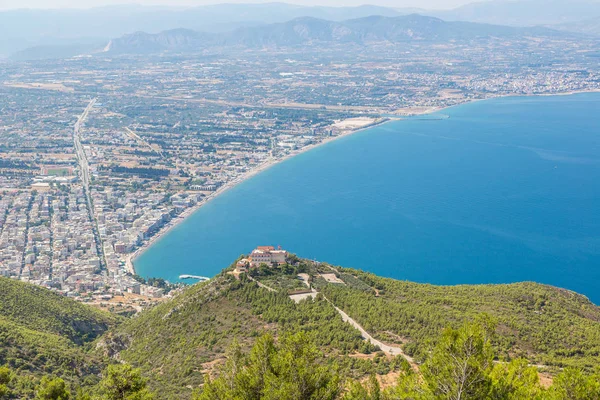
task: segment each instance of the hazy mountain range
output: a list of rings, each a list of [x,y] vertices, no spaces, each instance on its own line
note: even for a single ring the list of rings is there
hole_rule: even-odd
[[[600,17],[600,1],[596,0],[493,0],[489,1],[472,3],[449,11],[426,13],[447,20],[456,20],[515,26],[555,25],[579,21],[595,17]]]
[[[358,19],[375,15],[389,17],[405,16],[416,13],[451,21],[463,21],[515,26],[554,25],[559,29],[598,35],[597,22],[594,28],[593,18],[600,18],[600,0],[492,0],[485,2],[475,3],[447,11],[432,11],[412,9],[397,9],[367,5],[358,7],[309,7],[280,3],[258,4],[222,4],[188,8],[128,6],[115,6],[89,9],[31,10],[15,10],[0,12],[0,57],[17,53],[16,58],[32,58],[49,57],[53,54],[67,55],[76,53],[77,49],[96,47],[102,48],[111,39],[138,32],[152,34],[177,29],[183,29],[209,33],[238,32],[240,28],[254,28],[271,24],[282,23],[304,17],[336,22]]]
[[[595,17],[597,18],[588,19],[581,21],[567,23],[553,26],[553,28],[566,31],[580,33],[588,35],[600,36],[600,17]]]
[[[140,31],[152,33],[175,29],[189,29],[206,32],[223,32],[243,27],[288,21],[295,18],[307,16],[335,21],[374,15],[394,16],[402,14],[398,11],[388,8],[373,6],[347,7],[305,7],[281,3],[265,4],[223,4],[189,8],[148,7],[136,6],[116,6],[79,10],[16,10],[0,12],[0,54],[7,55],[30,47],[39,46],[70,45],[101,41],[108,42],[109,39]]]
[[[374,16],[337,22],[308,17],[298,18],[288,22],[254,27],[240,28],[228,33],[204,33],[182,29],[165,31],[157,34],[139,33],[127,35],[112,41],[109,52],[113,54],[132,53],[140,54],[167,51],[179,52],[194,51],[213,47],[226,48],[232,46],[250,48],[261,48],[317,44],[338,44],[342,43],[363,44],[378,42],[389,42],[393,43],[411,41],[444,42],[455,40],[459,41],[480,39],[492,37],[513,38],[528,36],[563,36],[563,32],[541,27],[520,28],[465,22],[447,22],[437,18],[414,14],[408,16],[392,17]]]

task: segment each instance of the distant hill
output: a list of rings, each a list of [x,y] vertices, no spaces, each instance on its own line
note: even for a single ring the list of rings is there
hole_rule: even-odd
[[[444,42],[454,40],[465,41],[495,37],[502,38],[520,38],[528,36],[542,37],[547,36],[560,36],[565,34],[558,31],[545,28],[519,28],[464,22],[447,22],[437,18],[414,14],[406,16],[392,17],[374,16],[337,22],[308,17],[298,18],[287,22],[254,27],[240,28],[228,33],[214,34],[197,32],[190,30],[175,30],[162,32],[157,34],[137,33],[124,36],[111,42],[110,52],[115,53],[146,53],[166,51],[181,52],[199,50],[214,47],[240,46],[248,48],[291,46],[313,44],[336,44],[343,43],[366,44],[376,42],[390,42],[394,43],[409,41]]]
[[[595,17],[597,18],[588,19],[581,21],[562,24],[550,26],[554,29],[561,30],[570,32],[574,32],[583,34],[596,36],[600,36],[600,17]]]
[[[452,10],[444,11],[429,12],[426,14],[440,17],[446,20],[454,20],[517,26],[549,25],[579,21],[593,17],[600,16],[600,2],[593,0],[492,0],[472,3]]]
[[[175,29],[154,34],[150,34],[145,32],[136,32],[111,41],[107,48],[111,54],[124,54],[122,53],[145,54],[156,53],[169,50],[182,51],[190,51],[202,49],[210,45],[216,41],[218,36],[211,34],[198,32],[187,29]]]
[[[61,9],[51,10],[25,9],[0,11],[0,55],[8,55],[28,48],[42,46],[68,46],[88,43],[87,38],[107,41],[112,38],[139,31],[154,33],[175,29],[189,29],[207,32],[224,32],[238,28],[287,21],[295,18],[307,16],[332,20],[343,20],[374,15],[394,16],[404,14],[415,10],[400,11],[390,8],[374,6],[344,7],[307,7],[281,3],[266,3],[262,4],[222,4],[193,7],[147,7],[135,5],[102,7],[89,9]]]
[[[77,56],[100,52],[106,47],[106,41],[97,41],[99,42],[85,43],[77,43],[66,45],[54,45],[42,46],[44,45],[30,47],[12,54],[9,59],[16,61],[28,61],[50,59],[59,59],[76,57]]]

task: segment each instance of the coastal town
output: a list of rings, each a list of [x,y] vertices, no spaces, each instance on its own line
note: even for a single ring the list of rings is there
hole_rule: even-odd
[[[162,298],[166,288],[146,284],[134,274],[134,257],[169,229],[182,221],[200,206],[237,183],[285,158],[358,129],[374,125],[387,119],[365,116],[352,118],[343,113],[335,113],[340,119],[314,117],[315,121],[284,121],[285,116],[261,125],[244,113],[227,115],[221,129],[237,129],[235,136],[210,133],[200,136],[193,134],[183,114],[193,112],[194,107],[172,107],[180,112],[164,116],[164,125],[157,127],[144,122],[144,111],[139,111],[137,121],[111,111],[111,107],[93,98],[81,109],[80,102],[68,96],[49,96],[46,108],[37,106],[41,101],[35,92],[10,89],[4,98],[9,105],[3,112],[11,114],[10,103],[23,105],[30,101],[34,118],[5,121],[0,189],[0,275],[42,285],[81,300],[100,301],[128,293],[148,299]],[[178,136],[149,132],[175,126],[185,124]],[[30,139],[15,135],[16,131],[29,132]],[[135,107],[154,108],[149,101]],[[51,134],[47,133],[53,125],[61,126]],[[80,111],[76,118],[66,116]],[[23,95],[32,95],[23,102]]]
[[[581,40],[565,43],[559,39],[533,43],[518,41],[472,46],[465,52],[466,44],[430,47],[417,44],[375,46],[355,52],[343,47],[328,49],[282,49],[265,54],[259,51],[231,54],[171,56],[92,56],[2,64],[0,71],[0,275],[44,286],[83,301],[98,301],[129,294],[156,300],[169,291],[165,284],[153,285],[135,275],[135,260],[145,249],[207,202],[246,179],[283,160],[333,140],[391,120],[437,112],[432,118],[444,115],[442,109],[471,101],[511,95],[541,95],[600,90],[600,70],[596,59],[586,55],[595,49],[596,41]],[[252,259],[259,260],[262,255],[253,253]]]

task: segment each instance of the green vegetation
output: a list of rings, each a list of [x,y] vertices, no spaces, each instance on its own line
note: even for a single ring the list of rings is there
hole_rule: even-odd
[[[87,345],[117,323],[117,318],[39,287],[13,280],[0,277],[0,365],[7,365],[19,375],[18,388],[15,393],[24,394],[31,392],[32,382],[36,381],[40,376],[48,374],[59,376],[70,382],[81,382],[85,377],[99,373],[106,363],[100,356],[87,352]]]
[[[57,335],[28,329],[0,317],[0,365],[7,365],[19,371],[25,371],[37,375],[44,373],[50,373],[74,380],[79,379],[91,373],[97,373],[103,366],[98,356],[87,354],[84,349],[65,338]]]
[[[305,273],[311,269],[308,263],[301,261],[294,256],[292,256],[289,261],[294,261],[294,265],[290,264],[278,265],[274,265],[270,266],[263,263],[256,268],[252,268],[249,272],[250,276],[254,278],[258,281],[266,285],[279,291],[288,292],[294,292],[300,290],[306,290],[307,288],[306,284],[298,278],[298,274]]]
[[[600,399],[600,309],[582,296],[565,290],[532,283],[443,287],[397,281],[354,270],[340,269],[291,257],[288,265],[253,269],[254,279],[277,290],[265,290],[243,273],[238,279],[225,271],[210,281],[183,288],[172,298],[127,320],[107,314],[44,289],[17,281],[0,278],[0,399],[85,399],[92,400],[172,398],[221,399],[504,399]],[[362,325],[371,334],[385,343],[397,343],[416,360],[410,365],[403,357],[387,355],[361,337],[359,331],[343,321],[334,304]],[[310,284],[320,292],[313,298],[294,303],[288,293],[306,287],[296,274],[307,273]],[[554,383],[549,389],[540,383],[539,367]],[[163,280],[151,280],[154,285],[163,285]],[[337,281],[324,274],[335,274]]]
[[[308,290],[307,286],[300,280],[296,276],[282,275],[277,275],[273,276],[263,276],[258,278],[257,281],[261,282],[267,286],[283,292],[285,293],[292,292]]]
[[[134,279],[142,284],[158,288],[163,289],[165,295],[176,289],[186,285],[180,283],[176,284],[169,283],[165,279],[161,278],[150,278],[146,279],[138,275],[131,275]]]
[[[506,285],[434,286],[382,278],[364,272],[341,269],[339,275],[347,285],[323,284],[322,280],[315,283],[330,300],[360,323],[368,332],[384,341],[402,343],[405,351],[419,360],[424,361],[431,343],[445,327],[458,327],[465,321],[472,320],[482,313],[486,313],[494,317],[498,323],[494,344],[500,359],[507,360],[522,357],[533,363],[559,367],[574,366],[591,370],[599,365],[598,358],[600,354],[600,309],[583,296],[569,291],[535,283],[522,283]],[[353,280],[346,279],[349,274]]]
[[[310,343],[307,335],[300,333],[293,335],[284,335],[279,346],[275,344],[273,337],[267,335],[259,339],[248,356],[242,355],[240,347],[234,344],[229,353],[227,361],[219,377],[213,381],[208,379],[200,395],[194,398],[198,400],[233,399],[320,399],[324,400],[337,398],[341,391],[340,378],[336,371],[331,369],[322,360],[323,356],[314,344]]]
[[[59,378],[50,378],[46,376],[42,378],[39,386],[36,391],[36,400],[67,400],[71,398],[71,394],[66,385],[65,381]]]
[[[360,333],[344,322],[330,304],[322,298],[297,304],[290,300],[286,292],[275,293],[259,288],[255,283],[245,279],[238,281],[232,276],[223,274],[209,282],[192,286],[171,301],[158,306],[121,325],[115,332],[102,339],[111,354],[118,352],[122,359],[141,369],[150,378],[150,387],[158,392],[162,398],[175,397],[188,387],[196,387],[203,382],[203,370],[213,368],[213,361],[223,360],[225,351],[236,338],[242,348],[249,348],[262,333],[269,332],[276,335],[286,332],[304,331],[326,353],[341,355],[357,352],[369,353],[377,350],[361,338]],[[350,370],[355,365],[347,361],[346,365]],[[362,364],[356,368],[369,369]]]
[[[5,367],[0,367],[0,399],[24,399],[47,400],[68,400],[72,399],[83,400],[154,400],[154,395],[147,389],[146,382],[142,377],[139,370],[134,369],[128,365],[110,365],[103,371],[101,380],[97,384],[77,388],[76,394],[69,388],[69,384],[60,378],[45,376],[37,383],[28,377],[17,374]]]
[[[192,286],[173,299],[125,323],[106,339],[112,352],[119,353],[122,359],[141,369],[150,380],[150,387],[163,398],[179,397],[182,390],[202,385],[204,373],[213,371],[224,362],[225,349],[236,339],[242,349],[249,349],[260,335],[268,333],[275,337],[302,331],[346,377],[359,378],[373,374],[383,375],[401,368],[402,362],[376,353],[378,349],[362,339],[359,332],[344,322],[326,298],[318,294],[314,301],[292,302],[287,295],[297,287],[297,273],[308,273],[312,283],[334,304],[356,319],[365,329],[385,342],[398,343],[421,364],[427,360],[445,327],[457,329],[466,322],[478,319],[481,314],[488,314],[497,323],[491,344],[496,359],[507,362],[524,358],[530,362],[548,365],[551,372],[557,373],[562,366],[580,367],[589,372],[599,364],[593,353],[598,347],[600,310],[583,297],[567,291],[531,283],[508,285],[491,285],[440,287],[396,281],[353,270],[335,270],[326,265],[319,265],[300,259],[289,259],[290,265],[256,268],[251,274],[257,280],[275,289],[276,293],[258,287],[243,275],[240,281],[224,273],[207,283]],[[320,277],[322,273],[335,273],[345,284],[331,284]],[[356,358],[357,354],[372,355]]]
[[[66,167],[62,168],[58,167],[56,168],[52,168],[48,169],[47,174],[51,176],[60,176],[62,177],[70,175],[72,173],[70,168]]]
[[[6,323],[11,322],[34,331],[58,335],[77,344],[83,344],[97,338],[117,322],[117,318],[111,314],[105,313],[62,296],[40,287],[5,278],[0,278],[0,316]]]
[[[91,399],[114,400],[152,400],[154,397],[146,386],[146,381],[142,378],[139,370],[134,369],[128,365],[110,365],[103,374],[103,378],[100,382],[92,391]]]
[[[305,334],[284,335],[278,346],[270,335],[266,335],[258,340],[247,356],[235,343],[228,352],[227,359],[216,379],[209,379],[194,400],[246,399],[251,400],[269,399],[290,400],[303,399],[336,400],[399,400],[403,399],[426,400],[528,400],[532,399],[571,400],[600,399],[600,375],[586,375],[579,370],[568,369],[558,375],[550,389],[543,388],[535,367],[530,366],[522,359],[494,365],[493,360],[495,356],[491,345],[494,327],[489,318],[484,317],[482,323],[466,323],[456,330],[449,328],[444,331],[428,359],[418,371],[405,362],[394,386],[382,389],[376,377],[372,376],[363,383],[355,380],[344,380],[336,366],[325,367],[324,356]]]
[[[207,283],[198,284],[190,287],[172,300],[159,305],[126,322],[114,331],[105,336],[102,341],[109,354],[119,354],[122,359],[141,369],[145,375],[151,377],[150,386],[161,393],[161,398],[173,396],[178,392],[185,391],[192,392],[185,387],[196,387],[202,383],[203,365],[219,359],[235,337],[239,338],[241,344],[250,345],[259,330],[263,329],[264,324],[248,307],[233,296],[229,296],[232,278],[221,276]]]

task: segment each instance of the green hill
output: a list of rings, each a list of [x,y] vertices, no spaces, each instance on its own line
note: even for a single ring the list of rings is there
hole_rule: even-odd
[[[228,269],[210,281],[185,288],[170,299],[127,320],[123,320],[32,285],[0,278],[0,366],[6,365],[19,376],[57,375],[64,378],[72,389],[82,385],[91,389],[110,358],[140,369],[158,399],[187,399],[204,384],[206,375],[216,377],[231,361],[231,347],[247,354],[259,338],[273,337],[276,344],[299,332],[304,335],[301,340],[316,346],[315,360],[349,385],[373,374],[392,379],[406,373],[406,362],[397,349],[412,357],[414,370],[425,369],[440,343],[446,328],[460,329],[473,321],[492,321],[491,344],[497,366],[516,359],[507,369],[531,363],[552,376],[567,366],[590,372],[600,367],[600,309],[583,296],[563,289],[532,283],[501,285],[436,286],[393,280],[354,270],[333,267],[291,257],[287,266],[261,267],[235,278]],[[298,277],[301,272],[316,291],[311,298],[294,302],[289,295],[308,287]],[[374,338],[367,342],[358,330],[342,318],[342,310]],[[33,389],[23,389],[23,398],[31,397]]]
[[[192,286],[171,300],[128,321],[104,338],[109,352],[142,369],[161,398],[179,397],[202,383],[204,374],[213,372],[216,366],[222,364],[225,352],[235,338],[247,350],[261,334],[268,333],[278,336],[285,332],[305,331],[329,359],[336,359],[345,371],[344,375],[357,378],[373,372],[386,374],[399,365],[393,358],[365,356],[377,349],[364,341],[358,331],[343,321],[333,305],[341,309],[363,326],[369,333],[387,344],[400,346],[419,363],[423,362],[445,327],[459,327],[485,313],[498,322],[493,345],[501,361],[525,356],[531,363],[545,364],[547,370],[556,372],[561,366],[574,366],[590,370],[600,365],[600,309],[584,297],[568,291],[533,283],[444,287],[398,281],[361,272],[302,262],[298,265],[274,269],[264,269],[255,279],[279,291],[275,293],[258,286],[244,277],[239,281],[224,272],[210,282]],[[296,277],[297,272],[309,272],[313,285],[322,293],[314,301],[292,302],[287,293],[302,285]],[[342,283],[329,283],[320,275],[334,273]]]
[[[0,366],[6,365],[21,375],[28,376],[55,375],[60,376],[71,382],[79,382],[86,376],[99,374],[106,363],[100,357],[87,351],[87,345],[117,323],[117,318],[54,293],[46,289],[13,280],[0,277]]]
[[[487,313],[498,321],[496,345],[503,358],[525,357],[533,363],[559,367],[574,366],[592,369],[600,365],[600,308],[583,296],[567,290],[529,282],[506,285],[483,285],[437,286],[392,280],[357,271],[339,269],[337,273],[347,285],[333,285],[320,282],[323,292],[337,305],[358,321],[372,334],[384,341],[403,344],[406,352],[423,359],[429,343],[446,327],[457,327],[467,319],[474,319],[478,314]]]
[[[77,344],[82,344],[93,340],[102,334],[118,320],[115,316],[95,309],[40,287],[0,277],[0,316],[27,328],[42,332],[60,335]]]
[[[192,286],[176,297],[128,321],[102,339],[109,354],[118,354],[120,359],[142,369],[150,379],[150,387],[160,393],[160,398],[180,398],[182,392],[191,393],[191,388],[197,388],[203,381],[203,375],[222,362],[226,350],[235,339],[245,348],[251,347],[257,337],[266,332],[270,332],[276,336],[286,331],[292,332],[302,330],[309,333],[312,340],[330,354],[338,356],[351,353],[369,352],[375,349],[364,342],[359,332],[343,322],[333,307],[325,301],[307,302],[296,304],[289,299],[286,291],[276,293],[260,288],[253,282],[246,280],[238,281],[232,276],[222,274],[209,282]],[[363,364],[352,369],[369,367]]]

